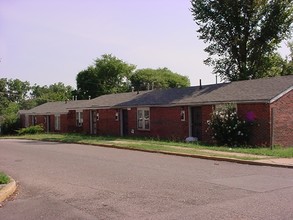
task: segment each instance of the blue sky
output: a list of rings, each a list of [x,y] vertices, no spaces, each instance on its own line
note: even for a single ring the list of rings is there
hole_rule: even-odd
[[[208,56],[203,50],[205,46],[197,37],[196,26],[190,11],[190,0],[50,0],[0,0],[0,78],[15,78],[28,81],[32,84],[47,85],[59,82],[76,87],[75,77],[78,73],[92,64],[94,60],[104,54],[112,54],[126,62],[137,65],[137,69],[166,67],[175,72],[189,77],[192,85],[197,85],[200,78],[204,84],[215,83],[215,78],[210,67],[204,65],[203,60]]]

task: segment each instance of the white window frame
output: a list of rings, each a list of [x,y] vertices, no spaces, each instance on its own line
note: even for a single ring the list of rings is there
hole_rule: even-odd
[[[60,114],[56,114],[54,117],[54,120],[55,124],[54,122],[55,130],[60,131],[61,123],[60,118]]]
[[[77,111],[76,114],[76,126],[78,127],[82,127],[83,125],[83,112],[81,111]]]
[[[150,108],[138,108],[137,111],[137,129],[140,130],[150,130]]]

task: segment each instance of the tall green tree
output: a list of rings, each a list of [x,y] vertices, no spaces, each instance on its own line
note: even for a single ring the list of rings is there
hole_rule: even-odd
[[[113,93],[117,93],[129,91],[130,85],[129,78],[133,73],[135,66],[127,63],[120,59],[110,54],[106,54],[95,60],[94,65],[90,66],[85,70],[79,72],[76,78],[77,86],[77,91],[78,97],[82,99],[86,99],[89,97],[94,98],[101,95]]]
[[[65,83],[57,82],[59,83],[55,83],[48,86],[40,86],[36,84],[31,88],[31,94],[32,100],[34,100],[35,101],[37,105],[42,104],[46,102],[53,101],[62,101],[71,99],[72,95],[73,88],[71,86],[67,86],[63,84]],[[30,103],[25,103],[30,105],[32,104]]]
[[[7,79],[5,78],[1,78],[0,81],[0,117],[3,113],[3,112],[7,106],[8,106],[9,102],[7,95]]]
[[[7,82],[7,93],[9,101],[18,103],[23,100],[26,99],[30,89],[30,83],[27,81],[22,81],[18,79],[9,79]]]
[[[293,14],[293,4],[292,0],[191,0],[191,11],[198,27],[199,38],[209,45],[204,49],[208,53],[208,57],[204,62],[214,68],[213,73],[219,74],[222,79],[233,81],[251,79],[264,77],[268,75],[271,68],[271,58],[281,41],[290,37],[292,28]]]
[[[288,41],[287,45],[290,51],[290,53],[285,59],[283,69],[281,75],[292,75],[293,73],[293,41],[289,42]]]
[[[153,88],[171,88],[186,87],[190,86],[190,82],[188,77],[173,72],[167,68],[161,68],[155,69],[147,68],[145,69],[140,69],[135,71],[135,72],[130,78],[131,83],[133,87],[137,90],[145,90]]]

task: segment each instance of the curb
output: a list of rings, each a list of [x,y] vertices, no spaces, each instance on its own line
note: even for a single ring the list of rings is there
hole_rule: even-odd
[[[16,188],[16,183],[14,179],[12,179],[9,175],[10,180],[11,181],[0,190],[0,202],[3,202],[5,200],[11,195],[15,192]]]
[[[94,145],[92,146],[97,146],[111,148],[126,150],[138,151],[152,153],[157,153],[161,154],[177,156],[194,158],[210,160],[227,162],[231,162],[235,163],[251,165],[263,166],[267,166],[285,168],[289,168],[293,169],[293,165],[279,164],[278,164],[263,162],[252,161],[244,160],[237,159],[224,157],[220,157],[201,155],[194,155],[181,153],[177,153],[162,151],[144,150],[140,149],[136,149],[125,147],[120,147],[113,145],[106,145],[100,144],[102,145]],[[88,145],[93,145],[91,144],[85,144]]]
[[[222,157],[211,156],[201,155],[197,154],[197,155],[170,152],[162,151],[151,150],[137,149],[129,147],[120,147],[116,145],[109,144],[96,144],[82,143],[70,142],[66,142],[55,140],[42,140],[26,139],[22,139],[25,140],[30,140],[44,142],[56,142],[66,144],[77,144],[86,145],[97,146],[101,147],[118,149],[136,151],[151,153],[156,153],[168,155],[178,156],[185,157],[202,159],[218,161],[230,162],[249,165],[264,166],[276,167],[283,168],[288,168],[293,169],[293,165],[285,164],[280,164],[264,162],[253,161],[236,159],[232,158]]]
[[[284,168],[289,168],[293,169],[293,165],[285,164],[279,164],[264,162],[253,161],[236,159],[232,158],[222,157],[209,156],[203,155],[194,155],[190,154],[178,153],[162,151],[149,150],[130,148],[132,147],[124,147],[126,146],[120,147],[115,145],[99,144],[79,143],[71,142],[47,141],[50,142],[56,142],[68,144],[77,144],[95,146],[101,147],[118,149],[125,150],[137,151],[151,153],[155,153],[168,155],[185,157],[202,159],[218,161],[229,162],[250,165],[262,166],[266,166]]]

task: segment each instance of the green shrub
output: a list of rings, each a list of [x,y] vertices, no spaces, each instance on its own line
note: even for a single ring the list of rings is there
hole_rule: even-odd
[[[235,107],[231,104],[226,104],[220,110],[215,110],[212,114],[211,120],[207,122],[210,130],[212,131],[213,139],[216,139],[217,144],[222,145],[233,146],[246,145],[248,141],[249,133],[249,124],[246,120],[241,120],[238,116]]]
[[[32,134],[44,133],[44,129],[42,125],[34,125],[36,126],[32,126],[25,128],[23,128],[17,131],[17,132],[19,135]]]
[[[2,172],[0,172],[0,184],[6,184],[10,182],[10,178],[5,174]]]

